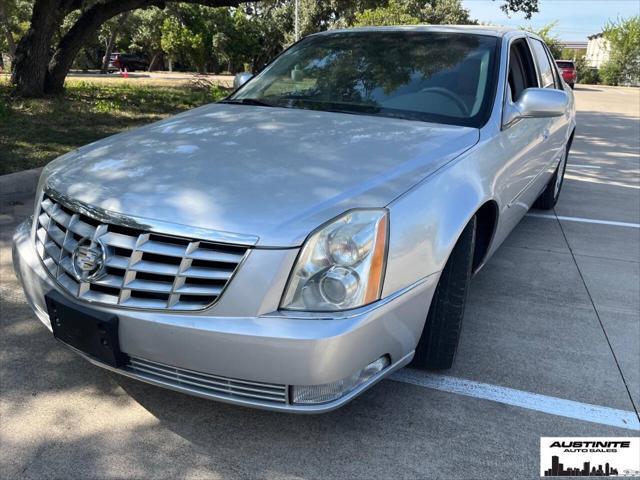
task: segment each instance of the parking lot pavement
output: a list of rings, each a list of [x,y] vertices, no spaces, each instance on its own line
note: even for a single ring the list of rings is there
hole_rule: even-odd
[[[9,238],[17,221],[31,213],[31,198],[5,199],[0,208],[0,267],[1,289],[0,380],[1,394],[0,467],[5,478],[246,478],[529,478],[537,476],[540,436],[637,436],[640,387],[640,170],[639,148],[640,90],[593,87],[577,87],[578,127],[561,200],[554,212],[531,211],[474,281],[456,365],[444,376],[416,372],[418,385],[408,383],[402,370],[394,380],[385,380],[341,410],[319,416],[298,416],[251,410],[198,399],[128,380],[94,367],[58,345],[30,312],[11,270]],[[475,382],[465,391],[455,389],[461,379]]]

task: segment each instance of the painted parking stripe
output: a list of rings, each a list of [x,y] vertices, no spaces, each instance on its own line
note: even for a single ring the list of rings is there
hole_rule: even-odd
[[[627,429],[640,431],[640,422],[635,412],[622,410],[543,395],[449,376],[428,373],[406,368],[393,373],[389,378],[392,380],[441,391],[482,399],[545,413],[585,421]]]
[[[587,223],[615,226],[634,228],[640,228],[640,224],[636,223],[632,223],[624,222],[601,220],[584,218],[578,217],[562,216],[558,215],[530,212],[526,214],[529,216],[538,218],[555,219],[567,221]]]

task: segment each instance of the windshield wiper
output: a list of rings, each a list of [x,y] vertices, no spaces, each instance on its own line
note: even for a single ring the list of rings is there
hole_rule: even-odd
[[[261,106],[270,107],[274,107],[274,105],[268,103],[254,98],[244,98],[240,99],[236,99],[224,100],[218,103],[238,104],[245,105]]]

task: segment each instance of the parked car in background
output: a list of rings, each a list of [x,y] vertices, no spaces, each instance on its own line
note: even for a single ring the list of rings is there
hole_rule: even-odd
[[[20,225],[14,237],[13,264],[35,314],[60,341],[95,364],[139,380],[201,397],[272,410],[315,413],[340,407],[395,370],[408,364],[425,369],[451,368],[457,349],[470,282],[533,204],[549,210],[558,200],[575,127],[574,95],[561,79],[543,39],[525,31],[478,27],[367,27],[318,33],[297,42],[257,75],[219,103],[205,106],[71,151],[46,166],[39,182],[34,217]]]
[[[570,60],[556,60],[557,65],[565,82],[573,89],[577,80],[577,72],[574,61]]]
[[[117,71],[126,69],[128,72],[139,70],[147,70],[149,66],[149,62],[145,56],[139,54],[129,53],[123,53],[115,52],[110,55],[110,59],[108,67],[108,71]]]

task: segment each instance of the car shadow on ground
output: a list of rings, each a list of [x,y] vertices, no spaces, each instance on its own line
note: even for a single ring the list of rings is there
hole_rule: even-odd
[[[573,90],[580,91],[603,92],[602,91],[604,90],[595,87],[591,85],[580,84],[576,84]]]
[[[580,137],[581,142],[574,142],[570,152],[567,175],[571,180],[638,189],[638,176],[637,157],[640,146],[640,125],[637,118],[618,114],[605,114],[593,111],[582,111],[578,113],[576,132],[576,138]],[[582,165],[587,163],[591,167],[599,167],[571,170],[571,164]],[[627,134],[635,131],[637,136]]]

